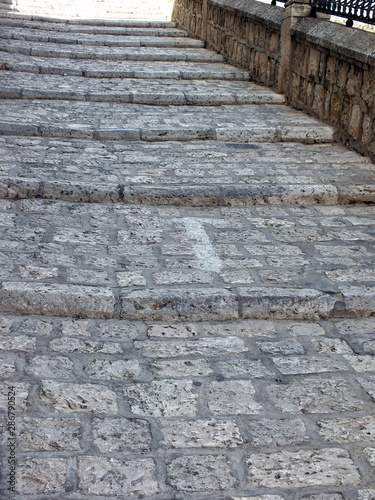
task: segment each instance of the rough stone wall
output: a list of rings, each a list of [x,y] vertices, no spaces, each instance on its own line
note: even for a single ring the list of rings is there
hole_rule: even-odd
[[[334,24],[328,21],[305,18],[298,23],[292,31],[293,48],[291,85],[288,97],[291,104],[310,112],[324,121],[335,126],[342,141],[360,152],[375,158],[375,34]]]
[[[291,105],[315,116],[323,121],[336,127],[338,139],[345,144],[368,156],[375,160],[375,34],[355,29],[350,29],[323,19],[303,18],[292,29],[290,83],[286,91],[286,98]],[[205,0],[175,0],[172,18],[183,28],[188,30],[194,37],[205,38],[207,46],[227,56],[227,61],[249,71],[252,80],[277,89],[280,69],[282,8],[265,4],[252,0],[207,0],[207,30],[202,29],[204,5]]]

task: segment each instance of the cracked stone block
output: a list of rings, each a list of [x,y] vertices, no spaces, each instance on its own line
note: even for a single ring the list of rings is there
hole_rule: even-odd
[[[178,416],[195,417],[197,408],[197,397],[193,392],[193,382],[189,380],[164,381],[154,381],[147,384],[138,384],[127,387],[123,389],[124,394],[128,399],[131,410],[135,415],[139,415],[159,417],[161,416],[166,417]]]
[[[365,448],[364,451],[366,457],[370,464],[375,467],[375,448]]]
[[[102,418],[104,419],[95,418],[92,425],[93,438],[101,453],[110,453],[119,451],[129,453],[143,453],[150,450],[152,439],[149,422],[139,419],[115,418]]]
[[[260,320],[241,320],[234,322],[203,325],[202,330],[205,335],[214,335],[225,336],[229,335],[244,336],[249,338],[256,337],[276,337],[276,331],[273,321]]]
[[[46,356],[39,356],[31,357],[27,357],[27,365],[25,369],[27,374],[40,378],[49,378],[70,379],[74,378],[74,364],[69,358],[61,356],[56,356],[52,357]]]
[[[0,291],[0,296],[1,310],[21,314],[35,314],[65,316],[85,316],[94,318],[99,317],[112,317],[114,313],[114,308],[115,300],[112,290],[105,288],[74,285],[54,284],[15,282],[3,282]]]
[[[373,400],[374,402],[375,400],[375,375],[370,375],[358,378],[357,379],[358,381],[365,390]]]
[[[135,341],[134,345],[137,349],[141,349],[144,356],[154,358],[167,358],[181,356],[201,356],[205,357],[229,355],[249,351],[243,340],[236,337],[231,336],[226,338],[201,338],[194,340],[178,340],[172,339],[167,342],[157,341]]]
[[[82,494],[89,495],[118,496],[116,495],[141,496],[151,496],[157,494],[159,490],[158,484],[155,478],[156,472],[154,461],[152,459],[124,460],[120,460],[112,458],[105,458],[94,456],[85,456],[79,458],[78,463],[79,485],[79,490]]]
[[[358,442],[375,441],[375,417],[369,415],[368,417],[326,420],[319,421],[317,424],[320,429],[319,434],[323,437],[325,441],[342,443],[353,442]]]
[[[363,402],[358,398],[349,385],[344,379],[332,377],[327,379],[316,377],[309,377],[301,380],[294,380],[287,385],[271,385],[267,389],[271,402],[284,413],[321,413],[323,409],[325,413],[348,411],[357,411],[361,410],[363,406]]]
[[[147,336],[151,338],[153,337],[170,338],[185,338],[194,337],[198,335],[196,325],[190,323],[182,324],[170,324],[160,325],[156,324],[154,325],[150,325],[147,330]]]
[[[204,456],[196,455],[175,458],[167,467],[167,477],[170,484],[179,491],[196,492],[208,492],[232,489],[236,485],[236,481],[231,472],[227,460],[224,455],[206,455]]]
[[[245,461],[248,468],[248,481],[250,485],[275,488],[280,487],[332,486],[350,485],[354,486],[360,483],[360,476],[354,464],[346,450],[330,448],[332,449],[312,450],[302,450],[295,452],[284,451],[275,453],[253,454]]]
[[[88,412],[116,414],[118,410],[115,393],[103,386],[90,384],[59,383],[52,381],[43,381],[40,393],[40,400],[46,405],[50,407],[55,411],[60,413],[81,412]]]
[[[251,442],[253,446],[257,447],[268,446],[276,447],[281,446],[286,446],[296,444],[306,443],[310,441],[305,425],[302,420],[298,419],[286,420],[277,420],[264,419],[250,423],[250,427],[252,436]]]
[[[279,371],[283,374],[300,374],[305,373],[310,374],[334,371],[345,371],[349,369],[346,364],[339,359],[335,359],[331,357],[329,359],[307,356],[303,357],[277,358],[273,357],[272,359]]]
[[[162,360],[151,363],[151,367],[155,376],[164,378],[167,377],[204,377],[213,375],[213,371],[206,360],[202,359],[196,359],[192,360]]]
[[[237,359],[229,361],[214,361],[213,364],[216,370],[220,372],[222,376],[226,378],[242,376],[247,376],[256,378],[273,376],[275,374],[267,369],[260,360]]]
[[[8,402],[8,392],[10,397],[13,397],[15,392],[15,411],[26,412],[28,406],[29,384],[18,382],[14,382],[9,381],[5,382],[0,382],[0,408],[4,409],[7,408]]]
[[[17,472],[17,490],[20,494],[27,495],[38,495],[53,494],[65,491],[67,464],[66,459],[60,458],[48,458],[44,459],[33,459],[23,460],[18,463]]]
[[[280,354],[284,355],[295,354],[304,354],[305,350],[302,344],[294,339],[287,339],[282,341],[274,342],[258,342],[261,351],[266,354]]]
[[[255,389],[250,381],[242,380],[234,380],[232,381],[212,381],[209,387],[208,404],[210,411],[216,415],[237,414],[259,414],[262,408],[260,404],[255,401]]]
[[[208,448],[210,447],[223,448],[240,446],[243,442],[238,428],[234,421],[224,420],[212,420],[176,421],[166,421],[162,422],[161,429],[163,436],[162,445],[173,448]]]
[[[79,439],[81,434],[80,425],[80,421],[76,419],[48,418],[21,418],[17,424],[18,430],[18,446],[25,451],[52,451],[81,450]]]
[[[136,377],[140,375],[141,371],[139,363],[137,360],[104,360],[100,359],[94,361],[88,365],[85,371],[91,378],[103,380],[122,380]]]
[[[122,353],[122,348],[118,343],[102,342],[97,342],[89,340],[83,340],[67,337],[62,337],[54,339],[49,342],[49,347],[51,350],[66,353],[74,353],[89,354],[100,353],[111,354]]]
[[[24,336],[0,336],[0,350],[9,351],[35,351],[36,347],[36,338],[32,337]]]

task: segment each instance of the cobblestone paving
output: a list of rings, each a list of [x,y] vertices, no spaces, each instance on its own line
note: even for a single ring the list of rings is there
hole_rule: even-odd
[[[374,166],[369,160],[332,143],[332,129],[283,105],[283,97],[248,82],[246,73],[224,64],[217,56],[202,49],[156,48],[153,40],[187,39],[170,24],[132,27],[130,23],[56,23],[2,17],[0,65],[1,94],[0,145],[0,400],[2,472],[0,498],[26,500],[141,500],[375,500],[375,299]],[[178,62],[113,60],[125,53],[162,59],[169,51]],[[8,490],[13,457],[17,458],[15,492]],[[185,62],[187,54],[207,54],[205,63]],[[154,45],[146,49],[140,47],[143,36]],[[31,46],[45,56],[27,55]],[[67,53],[87,59],[57,58]],[[88,59],[96,55],[112,61]]]

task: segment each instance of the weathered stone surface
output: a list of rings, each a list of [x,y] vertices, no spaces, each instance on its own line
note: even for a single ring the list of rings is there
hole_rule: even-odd
[[[10,382],[0,382],[0,407],[4,409],[8,408],[8,395],[10,390],[10,396],[15,396],[15,402],[14,406],[16,411],[23,412],[27,411],[28,407],[29,388],[29,384],[9,381]],[[12,404],[13,407],[13,401]]]
[[[234,381],[212,381],[209,388],[208,405],[211,412],[215,415],[251,414],[256,414],[260,413],[262,406],[255,399],[255,390],[251,382],[246,380],[238,380]]]
[[[131,292],[122,298],[122,308],[121,317],[125,319],[143,320],[150,321],[158,320],[165,321],[166,319],[179,321],[190,320],[223,320],[234,319],[238,317],[238,309],[237,302],[234,295],[226,290],[204,289],[184,289],[182,293],[173,289],[169,291],[162,291],[156,290]]]
[[[74,378],[74,364],[68,357],[58,356],[49,357],[49,356],[34,356],[27,359],[26,373],[35,377],[41,378],[49,378],[66,379],[70,380]]]
[[[93,341],[89,340],[83,340],[67,337],[61,337],[61,338],[52,340],[49,344],[49,348],[54,351],[65,353],[73,353],[75,352],[83,354],[87,354],[104,353],[109,354],[122,353],[122,348],[118,343],[98,342]]]
[[[371,465],[375,467],[375,448],[366,448],[365,447],[364,452],[366,456]]]
[[[75,419],[47,418],[21,418],[17,424],[18,430],[18,446],[25,451],[54,451],[77,450],[81,450],[79,439],[81,435],[81,428],[79,420]]]
[[[366,375],[368,376],[358,377],[357,379],[358,381],[371,397],[375,402],[375,375]]]
[[[167,472],[168,482],[178,490],[192,492],[197,491],[208,492],[232,489],[236,485],[236,480],[232,475],[225,457],[221,455],[217,456],[213,455],[192,455],[177,458],[171,461],[167,468]]]
[[[347,411],[358,411],[363,407],[363,403],[356,395],[345,380],[337,377],[331,377],[327,379],[316,377],[309,377],[304,379],[291,381],[288,385],[271,385],[266,389],[272,402],[284,413],[321,413],[323,409],[325,413],[329,413]]]
[[[35,351],[36,347],[36,340],[34,337],[22,336],[0,336],[0,350],[9,351]]]
[[[123,452],[132,453],[142,453],[150,450],[152,438],[149,425],[147,421],[139,419],[113,418],[107,418],[99,419],[97,418],[93,420],[93,438],[94,442],[99,449],[101,453]]]
[[[374,500],[375,498],[375,489],[367,489],[365,490],[359,490],[358,493],[358,500]]]
[[[163,416],[167,417],[178,416],[195,417],[197,408],[197,398],[193,391],[193,384],[191,380],[173,381],[166,381],[154,381],[147,384],[139,384],[126,387],[123,391],[129,402],[130,408],[135,415],[152,416],[158,417]]]
[[[237,358],[234,363],[231,359],[231,361],[213,361],[212,363],[216,370],[217,370],[221,373],[223,377],[227,378],[234,377],[242,377],[247,376],[256,378],[273,376],[273,372],[266,368],[260,360],[256,360],[240,359]]]
[[[288,339],[283,341],[275,342],[259,342],[258,344],[262,352],[268,354],[280,354],[284,355],[297,354],[304,354],[305,350],[302,344],[294,339]]]
[[[63,492],[65,491],[67,467],[67,460],[63,458],[48,458],[44,459],[29,459],[20,461],[17,468],[17,490],[22,495],[48,495]]]
[[[75,285],[44,284],[40,283],[38,284],[11,282],[3,282],[0,291],[1,310],[21,314],[52,314],[64,316],[78,316],[84,314],[89,317],[112,317],[114,313],[114,300],[113,293],[108,289],[96,287],[87,287]]]
[[[194,337],[198,335],[197,327],[193,324],[180,324],[176,323],[178,324],[162,325],[155,324],[149,326],[147,330],[147,335],[151,338],[155,337],[168,338],[185,338]]]
[[[155,478],[155,465],[152,459],[143,459],[127,461],[93,456],[86,456],[79,459],[78,465],[79,477],[79,489],[81,493],[91,495],[103,495],[107,496],[112,495],[138,495],[150,496],[156,494],[159,489],[158,484]]]
[[[291,357],[287,358],[285,357],[281,358],[273,357],[273,361],[278,369],[283,374],[301,374],[306,373],[310,374],[328,372],[343,372],[349,369],[342,360],[330,358],[330,359],[321,358],[310,356],[301,356],[299,357]]]
[[[212,448],[210,447],[220,448],[235,447],[241,445],[243,442],[238,428],[234,421],[226,420],[212,420],[177,421],[171,422],[165,421],[162,425],[162,429],[163,439],[160,443],[167,447],[182,449],[187,448]]]
[[[223,336],[232,335],[248,337],[275,337],[276,333],[275,326],[273,322],[265,320],[241,320],[234,322],[203,325],[203,332],[208,335],[221,335]]]
[[[141,369],[138,360],[95,360],[85,368],[86,373],[92,378],[102,380],[122,380],[136,377],[141,374]]]
[[[248,480],[251,485],[267,487],[292,487],[314,485],[326,486],[355,485],[359,484],[360,480],[360,476],[347,451],[342,449],[334,449],[330,449],[314,450],[313,451],[303,450],[296,452],[292,452],[284,451],[272,454],[253,454],[246,461],[248,469]]]
[[[203,377],[213,375],[214,373],[207,361],[203,359],[188,359],[184,360],[159,360],[150,364],[153,370],[154,375],[161,378],[172,377],[172,378],[179,377]]]
[[[193,341],[186,340],[168,340],[168,342],[148,341],[135,341],[134,344],[137,349],[140,349],[145,356],[153,358],[164,358],[180,356],[218,356],[229,355],[249,351],[242,339],[230,336],[226,338],[213,338],[197,339]]]
[[[319,434],[327,441],[343,443],[350,442],[360,442],[375,441],[375,417],[371,416],[366,417],[346,419],[342,418],[338,419],[318,421],[318,425],[320,429]]]
[[[90,412],[116,414],[118,410],[115,393],[104,386],[99,386],[92,384],[83,384],[61,383],[45,380],[40,391],[40,398],[43,403],[50,407],[55,411],[60,413],[83,412]]]
[[[254,447],[270,446],[275,447],[297,444],[308,443],[310,439],[307,433],[305,425],[302,420],[298,419],[290,420],[277,420],[261,419],[251,424],[251,431],[252,437],[251,442]]]

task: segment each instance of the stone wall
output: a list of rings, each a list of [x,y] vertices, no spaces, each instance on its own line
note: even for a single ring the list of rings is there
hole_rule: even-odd
[[[310,114],[335,127],[338,140],[375,160],[375,34],[336,24],[324,19],[298,18],[291,24],[289,44],[281,45],[281,27],[284,8],[265,4],[252,0],[175,0],[172,18],[183,28],[188,30],[191,35],[206,40],[207,47],[224,54],[230,63],[248,70],[252,80],[284,92],[289,104]],[[281,68],[282,60],[287,61],[288,67]],[[288,76],[287,81],[281,77],[283,70]],[[285,58],[285,50],[291,53]],[[284,47],[284,58],[280,57]]]

